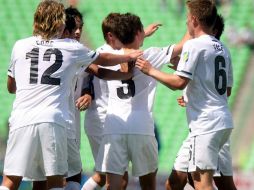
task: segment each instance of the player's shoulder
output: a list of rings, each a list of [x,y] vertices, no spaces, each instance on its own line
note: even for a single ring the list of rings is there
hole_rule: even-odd
[[[15,47],[22,46],[20,47],[24,46],[23,47],[30,44],[35,42],[36,40],[37,39],[33,36],[29,37],[17,40],[14,45]]]
[[[119,54],[123,54],[124,53],[122,49],[114,49],[108,44],[103,44],[103,45],[97,48],[96,51],[102,53],[106,53]]]
[[[150,47],[144,50],[143,54],[146,55],[157,53],[162,52],[166,52],[164,53],[170,52],[170,49],[174,48],[174,44],[171,44],[173,45],[169,45],[164,47]]]

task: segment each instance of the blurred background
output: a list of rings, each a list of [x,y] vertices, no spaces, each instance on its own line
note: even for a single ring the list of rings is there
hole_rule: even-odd
[[[234,76],[234,84],[232,94],[228,101],[232,110],[235,128],[231,138],[231,149],[233,157],[234,175],[235,182],[239,190],[254,190],[254,101],[254,58],[253,54],[254,42],[254,0],[216,0],[219,12],[225,17],[225,29],[221,40],[230,50],[232,57]],[[67,1],[63,1],[67,8],[69,3],[74,4],[80,10],[84,17],[84,27],[83,31],[82,42],[92,49],[95,49],[103,44],[104,41],[101,30],[101,23],[104,17],[111,12],[131,12],[139,15],[145,27],[152,22],[160,22],[163,26],[152,36],[146,39],[142,48],[144,49],[153,46],[161,47],[178,42],[183,36],[186,30],[186,13],[184,0],[73,0]],[[0,108],[0,171],[2,171],[6,144],[8,133],[8,118],[12,108],[12,103],[15,96],[8,94],[6,86],[7,73],[12,47],[17,39],[28,37],[32,35],[33,14],[40,0],[0,0]],[[158,189],[163,189],[164,183],[171,170],[176,154],[182,142],[188,134],[185,110],[177,105],[176,98],[183,93],[180,91],[174,92],[159,84],[158,86],[154,110],[154,115],[160,142],[158,179]],[[83,129],[83,117],[84,113],[82,113],[82,137],[81,152],[83,164],[84,178],[92,174],[94,168],[94,164],[89,144]],[[138,189],[136,179],[131,179],[129,189]],[[20,189],[25,190],[31,189],[31,184],[24,182]],[[165,67],[163,70],[170,73],[171,70]]]

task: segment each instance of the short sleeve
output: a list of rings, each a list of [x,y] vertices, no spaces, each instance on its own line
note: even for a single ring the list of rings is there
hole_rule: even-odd
[[[156,47],[151,47],[145,50],[143,54],[143,58],[149,61],[152,65],[154,67],[158,69],[159,69],[165,64],[170,62],[173,50],[175,45],[170,45],[166,47],[160,47],[162,48]]]
[[[197,64],[199,56],[199,52],[198,50],[193,43],[190,43],[193,41],[189,41],[184,44],[180,59],[177,69],[175,73],[176,75],[185,77],[190,79],[193,80]]]
[[[15,58],[15,46],[14,46],[12,51],[11,58],[8,69],[7,75],[13,78],[15,78],[15,61],[16,63]]]
[[[81,44],[79,44],[76,53],[77,51],[77,61],[81,66],[85,66],[86,67],[90,64],[95,60],[96,60],[99,55],[99,53],[97,51],[91,50],[90,49],[86,47]]]

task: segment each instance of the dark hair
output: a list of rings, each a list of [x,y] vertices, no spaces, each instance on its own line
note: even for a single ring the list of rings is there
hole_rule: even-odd
[[[215,38],[219,40],[220,40],[220,38],[224,30],[224,17],[223,19],[222,15],[218,15],[214,26],[213,29],[214,34],[215,32]]]
[[[69,33],[72,33],[73,31],[76,27],[76,25],[75,18],[70,14],[69,13],[66,8],[65,12],[66,14],[65,29],[66,31],[67,29]]]
[[[115,33],[117,38],[124,44],[128,44],[132,43],[135,39],[135,37],[138,32],[143,30],[143,25],[140,19],[141,18],[136,15],[131,13],[126,13],[121,15],[121,23],[117,29],[116,33]]]
[[[83,22],[83,16],[79,10],[70,6],[70,8],[69,6],[66,10],[65,8],[65,13],[69,15],[75,17],[73,18],[79,17],[82,22]]]

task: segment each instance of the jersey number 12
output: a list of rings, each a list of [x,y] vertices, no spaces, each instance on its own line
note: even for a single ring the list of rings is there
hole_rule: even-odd
[[[63,60],[63,56],[61,51],[57,49],[47,49],[44,54],[43,57],[43,61],[50,61],[51,57],[51,55],[55,55],[55,62],[51,66],[46,69],[42,75],[40,83],[43,84],[56,85],[60,85],[60,78],[55,78],[50,76],[59,69],[62,65]],[[39,52],[39,48],[33,48],[30,52],[26,53],[26,59],[31,59],[30,76],[30,84],[37,84],[38,80],[38,74]]]

